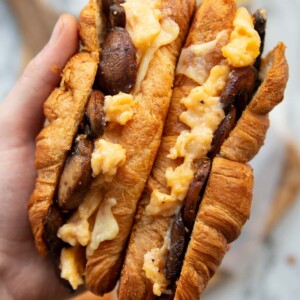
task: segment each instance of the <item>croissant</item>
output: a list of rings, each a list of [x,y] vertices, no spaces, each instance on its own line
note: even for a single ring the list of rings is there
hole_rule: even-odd
[[[137,204],[152,167],[160,142],[164,123],[170,101],[176,63],[182,45],[185,40],[195,5],[195,0],[161,0],[147,1],[137,0],[117,1],[104,1],[90,0],[87,6],[82,10],[79,20],[79,32],[81,44],[79,52],[72,57],[63,70],[60,87],[56,88],[45,102],[44,108],[46,123],[36,140],[36,166],[38,174],[35,187],[28,205],[30,221],[35,240],[35,244],[40,254],[52,256],[58,272],[68,287],[74,289],[83,284],[95,293],[100,295],[113,289],[118,279],[122,263],[124,250],[133,222]]]
[[[263,50],[266,19],[266,11],[258,10],[252,17],[245,8],[236,8],[234,1],[216,0],[204,0],[196,12],[185,46],[182,50],[176,72],[175,83],[161,143],[150,175],[139,203],[135,223],[132,230],[121,275],[118,293],[119,299],[198,299],[221,262],[226,252],[227,245],[237,239],[250,214],[253,185],[253,170],[247,163],[255,156],[263,144],[269,124],[268,113],[282,101],[288,77],[288,66],[285,56],[285,46],[281,42],[265,59],[260,58]]]

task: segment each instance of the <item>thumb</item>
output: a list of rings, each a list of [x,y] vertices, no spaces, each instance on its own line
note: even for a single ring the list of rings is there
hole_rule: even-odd
[[[33,138],[40,129],[43,119],[42,107],[44,102],[55,86],[59,83],[60,77],[60,72],[69,59],[78,49],[78,40],[77,23],[74,17],[67,15],[62,15],[55,26],[50,40],[40,53],[31,61],[15,85],[2,104],[0,120],[5,121],[6,135],[10,134],[16,136],[20,142],[28,137]]]

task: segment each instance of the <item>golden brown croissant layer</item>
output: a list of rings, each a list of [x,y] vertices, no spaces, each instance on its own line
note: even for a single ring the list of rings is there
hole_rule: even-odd
[[[43,223],[53,199],[56,188],[61,171],[68,152],[71,148],[78,127],[81,121],[84,111],[94,80],[97,71],[98,59],[98,52],[93,53],[83,52],[77,54],[70,59],[62,74],[62,80],[60,88],[55,89],[44,104],[44,111],[49,123],[38,135],[36,141],[36,166],[38,174],[35,189],[31,197],[28,205],[29,211],[29,216],[37,248],[41,255],[47,255],[47,248],[43,239]],[[81,78],[85,78],[84,82]]]
[[[262,73],[265,77],[260,87],[230,135],[221,148],[221,156],[232,161],[219,158],[215,158],[214,165],[205,193],[204,198],[199,210],[180,276],[177,285],[175,299],[198,299],[223,258],[226,244],[235,240],[239,235],[243,225],[249,216],[250,210],[252,187],[252,176],[248,166],[243,164],[238,164],[234,161],[245,163],[255,156],[263,144],[269,123],[268,114],[282,99],[288,78],[288,67],[285,57],[285,46],[281,42],[262,62]],[[221,177],[225,180],[222,185]],[[220,167],[220,173],[216,170]]]
[[[268,114],[275,106],[281,102],[284,96],[284,92],[288,78],[288,65],[285,56],[285,46],[283,43],[279,43],[275,49],[262,61],[262,66],[261,73],[264,77],[263,82],[254,96],[252,100],[228,138],[223,144],[221,148],[220,155],[223,157],[231,160],[245,163],[251,160],[258,152],[262,145],[263,145],[269,124],[269,118]]]
[[[199,299],[201,293],[221,262],[226,252],[227,243],[233,242],[239,235],[242,227],[249,217],[252,197],[253,183],[253,172],[250,166],[220,158],[215,158],[213,162],[212,168],[205,192],[195,224],[182,269],[177,285],[175,299]]]

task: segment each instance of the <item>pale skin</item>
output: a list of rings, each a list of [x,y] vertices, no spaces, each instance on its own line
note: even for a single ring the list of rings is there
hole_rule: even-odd
[[[72,296],[69,291],[60,284],[54,273],[52,264],[49,258],[40,257],[35,249],[32,235],[28,219],[27,202],[33,190],[36,176],[34,161],[35,137],[42,128],[44,120],[42,107],[45,100],[60,80],[60,71],[69,59],[78,49],[78,33],[76,20],[68,15],[62,15],[58,21],[47,45],[29,64],[11,91],[0,105],[0,209],[0,299],[61,299]]]

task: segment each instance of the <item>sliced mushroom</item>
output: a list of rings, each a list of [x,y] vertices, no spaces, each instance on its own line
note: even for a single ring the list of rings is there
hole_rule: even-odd
[[[258,70],[260,70],[261,62],[261,57],[264,49],[265,35],[266,26],[267,20],[266,11],[264,10],[258,10],[254,13],[253,18],[254,16],[254,27],[255,29],[258,33],[260,37],[261,41],[260,49],[260,53],[255,62],[254,67]]]
[[[211,166],[211,162],[208,158],[199,162],[198,170],[190,186],[186,197],[184,201],[184,205],[182,209],[183,211],[183,220],[185,225],[191,232],[193,228],[200,200],[200,195],[203,188],[205,184],[209,174]]]
[[[92,179],[91,158],[93,150],[93,143],[88,139],[86,135],[78,135],[75,141],[72,153],[70,155],[67,159],[61,176],[58,188],[58,201],[59,207],[65,210],[72,210],[77,208],[82,202],[88,186]]]
[[[221,96],[220,100],[223,105],[225,111],[227,112],[229,108],[233,105],[237,97],[246,94],[246,95],[250,94],[252,95],[255,85],[255,81],[257,76],[257,72],[255,68],[250,66],[250,67],[237,68],[232,70],[229,75],[229,79],[225,86]],[[246,97],[249,98],[251,97]]]
[[[237,109],[233,106],[232,105],[229,113],[228,113],[221,123],[216,131],[215,131],[210,152],[209,152],[208,156],[212,159],[220,152],[220,149],[222,145],[226,138],[227,138],[234,127],[236,122],[237,114]]]
[[[73,292],[73,288],[68,281],[61,278],[59,264],[60,266],[60,257],[61,251],[65,244],[62,240],[58,238],[57,233],[60,227],[64,225],[66,217],[59,209],[56,204],[52,204],[49,209],[46,217],[44,221],[44,232],[43,237],[49,250],[50,255],[52,259],[54,266],[55,273],[58,279],[61,283],[64,286],[72,292]]]
[[[59,228],[64,225],[65,219],[65,218],[63,214],[55,204],[54,204],[49,207],[48,213],[44,221],[44,239],[52,256],[56,257],[60,257],[60,252],[64,244],[62,240],[57,237],[57,233]]]
[[[132,90],[136,81],[137,73],[137,60],[135,48],[129,35],[125,28],[118,27],[114,27],[108,34],[104,42],[101,54],[101,59],[97,76],[97,82],[101,89],[110,95],[115,95],[121,92],[128,93]]]
[[[117,4],[114,4],[110,6],[109,11],[109,24],[111,28],[118,27],[120,27],[125,28],[126,24],[126,13],[124,7]]]
[[[211,166],[211,162],[208,158],[204,160],[199,162],[198,171],[193,181],[190,186],[185,202],[184,206],[181,210],[176,216],[173,222],[171,227],[170,240],[170,247],[168,256],[166,261],[165,274],[166,278],[172,282],[173,284],[179,276],[183,261],[185,252],[188,242],[189,236],[193,228],[201,196],[201,192],[205,184],[209,174]],[[173,285],[171,283],[171,288]]]
[[[170,245],[169,254],[166,261],[165,271],[165,275],[168,280],[174,281],[179,276],[183,260],[186,247],[187,241],[188,232],[184,225],[184,224],[180,211],[176,216],[174,220],[171,228],[170,239]]]
[[[103,135],[105,126],[104,100],[104,95],[100,91],[94,90],[91,94],[87,107],[86,114],[86,120],[85,131],[88,136],[93,139],[99,138]]]

